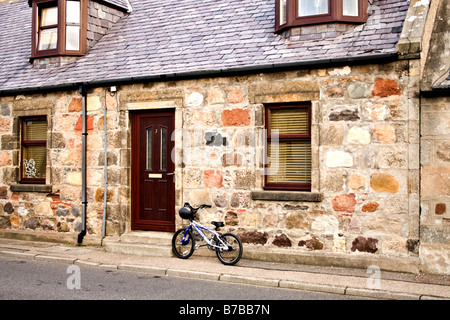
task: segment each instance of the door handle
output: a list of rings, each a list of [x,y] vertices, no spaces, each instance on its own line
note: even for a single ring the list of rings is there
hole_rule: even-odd
[[[173,173],[167,173],[167,176],[173,176],[175,174]]]

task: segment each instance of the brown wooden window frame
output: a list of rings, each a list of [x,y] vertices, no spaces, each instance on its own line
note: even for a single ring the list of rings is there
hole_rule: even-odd
[[[301,17],[298,16],[298,0],[286,0],[286,23],[280,25],[280,4],[281,0],[275,0],[275,32],[281,32],[290,27],[312,25],[317,24],[337,22],[358,24],[366,22],[368,18],[367,9],[368,11],[368,0],[358,0],[358,16],[347,16],[343,15],[343,0],[328,0],[328,6],[329,10],[328,13]]]
[[[20,118],[21,133],[20,158],[21,159],[20,164],[20,179],[19,183],[24,184],[46,184],[46,178],[32,178],[24,177],[24,148],[32,146],[42,146],[47,147],[47,140],[25,140],[25,122],[32,121],[44,121],[48,124],[46,116],[34,116],[32,117],[24,117]]]
[[[66,50],[66,27],[69,25],[66,20],[66,6],[67,0],[31,0],[32,12],[32,48],[31,57],[32,59],[37,58],[57,56],[81,56],[85,54],[87,49],[87,0],[78,0],[80,3],[80,46],[79,50]],[[58,6],[58,21],[57,25],[47,27],[57,28],[57,45],[55,49],[43,50],[39,50],[39,36],[41,15],[42,9],[51,7]]]
[[[271,104],[265,105],[265,124],[267,132],[267,137],[265,149],[267,155],[269,150],[269,145],[273,138],[271,134],[270,117],[270,110],[291,109],[308,109],[308,133],[292,134],[279,134],[278,136],[279,142],[298,141],[309,141],[311,144],[311,116],[312,108],[311,103],[296,103],[294,104],[286,103],[284,104]],[[268,173],[267,169],[269,166],[269,164],[265,164],[266,171],[264,177],[264,190],[279,190],[302,191],[311,191],[311,183],[274,183],[268,181]]]

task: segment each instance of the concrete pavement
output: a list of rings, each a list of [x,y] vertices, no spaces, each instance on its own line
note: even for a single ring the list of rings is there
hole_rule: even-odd
[[[32,240],[23,240],[0,238],[0,256],[47,261],[89,266],[106,269],[117,269],[148,273],[153,275],[192,278],[262,286],[286,288],[300,290],[313,291],[382,299],[419,300],[450,299],[450,276],[444,276],[391,272],[380,270],[376,268],[367,269],[328,267],[296,264],[267,262],[243,259],[236,266],[228,266],[222,265],[213,253],[209,256],[195,254],[185,261],[174,257],[156,257],[124,254],[107,252],[103,246],[95,245],[87,245],[81,246]]]

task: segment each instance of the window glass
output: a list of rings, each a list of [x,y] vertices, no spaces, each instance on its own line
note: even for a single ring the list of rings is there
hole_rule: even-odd
[[[146,162],[146,168],[147,170],[151,170],[152,168],[152,137],[153,129],[151,126],[151,128],[147,130],[147,139]]]
[[[55,49],[57,46],[57,37],[58,31],[57,33],[57,28],[52,28],[50,29],[44,29],[40,31],[39,50],[46,50]]]
[[[80,48],[80,27],[78,26],[67,26],[66,29],[66,50],[71,50],[78,51]]]
[[[21,175],[25,178],[45,178],[46,170],[46,146],[28,146],[23,148],[23,175]]]
[[[66,23],[80,24],[80,19],[81,15],[80,8],[80,2],[78,1],[67,1],[66,12]]]
[[[167,129],[165,128],[161,128],[161,140],[160,145],[161,149],[160,152],[160,169],[162,170],[166,170],[167,164],[167,158],[166,160],[167,152]]]
[[[42,27],[56,25],[58,24],[58,8],[56,7],[52,7],[48,8],[43,8],[41,12],[41,22],[40,26]]]
[[[80,33],[81,9],[79,1],[66,1],[66,50],[74,51],[78,51],[80,48]]]
[[[280,16],[279,17],[279,24],[282,25],[286,23],[287,21],[287,9],[286,4],[287,6],[287,0],[280,0],[279,3]]]
[[[343,15],[346,16],[357,16],[359,15],[358,0],[343,0]]]
[[[329,11],[328,4],[328,0],[298,0],[298,14],[300,17],[307,16],[323,14],[327,14]]]

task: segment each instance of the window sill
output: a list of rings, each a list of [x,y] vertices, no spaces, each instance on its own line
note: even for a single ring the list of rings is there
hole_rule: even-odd
[[[14,185],[10,185],[10,190],[13,192],[28,192],[47,193],[51,193],[52,191],[52,185],[34,184],[18,184]]]
[[[281,201],[291,201],[314,202],[321,202],[323,199],[323,193],[313,192],[287,191],[252,191],[251,195],[253,200]]]

